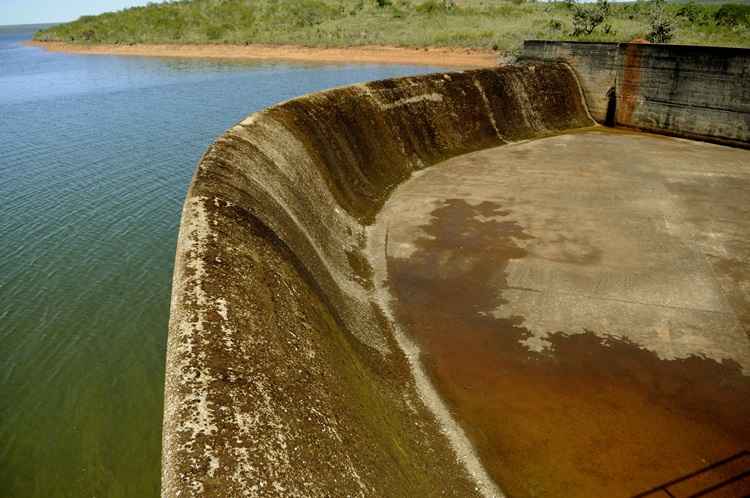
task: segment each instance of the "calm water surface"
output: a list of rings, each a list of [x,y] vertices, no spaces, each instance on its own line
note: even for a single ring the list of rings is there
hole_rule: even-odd
[[[19,44],[34,33],[30,28],[0,28],[0,497],[146,497],[158,495],[164,358],[173,257],[182,201],[195,166],[204,150],[216,136],[251,112],[299,94],[346,83],[433,71],[439,68],[378,65],[299,65],[284,63],[247,63],[53,54]]]

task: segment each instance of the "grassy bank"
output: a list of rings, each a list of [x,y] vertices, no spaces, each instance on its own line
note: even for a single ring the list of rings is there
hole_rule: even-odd
[[[40,31],[35,38],[40,41],[123,44],[138,43],[172,43],[293,44],[319,47],[376,45],[493,48],[504,51],[515,51],[525,39],[565,39],[599,41],[625,41],[653,36],[655,25],[667,23],[671,43],[719,45],[750,47],[750,4],[728,7],[718,3],[662,3],[658,1],[577,5],[571,2],[539,3],[492,0],[184,0],[131,8],[118,12],[80,18],[76,21]]]

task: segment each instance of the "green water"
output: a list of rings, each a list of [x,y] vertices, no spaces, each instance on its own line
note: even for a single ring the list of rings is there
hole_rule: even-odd
[[[157,497],[159,488],[163,369],[173,256],[182,201],[195,165],[205,149],[218,134],[251,112],[290,97],[331,86],[398,75],[423,73],[438,69],[406,66],[257,64],[53,54],[19,45],[33,30],[0,28],[0,497]]]

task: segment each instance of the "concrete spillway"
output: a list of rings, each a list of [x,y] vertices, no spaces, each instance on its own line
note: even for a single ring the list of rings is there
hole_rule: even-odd
[[[456,497],[477,494],[476,483],[455,455],[438,422],[422,400],[404,353],[395,341],[391,324],[379,305],[369,263],[364,254],[367,228],[392,189],[413,172],[461,153],[592,124],[571,69],[553,64],[436,75],[377,82],[333,90],[296,99],[255,114],[226,133],[209,149],[197,169],[184,207],[175,271],[167,364],[163,486],[165,495],[305,495],[427,496],[450,490]]]
[[[393,205],[380,212],[393,191],[416,172],[449,159],[482,150],[594,126],[573,68],[561,63],[545,63],[373,82],[300,97],[252,115],[214,142],[198,166],[184,206],[176,259],[168,346],[163,457],[163,495],[172,496],[500,496],[498,484],[521,467],[496,469],[497,461],[513,462],[513,458],[489,457],[482,435],[430,362],[424,371],[416,344],[425,347],[414,327],[431,324],[403,318],[428,315],[429,310],[404,307],[414,303],[413,270],[403,252],[394,260],[393,248],[419,245],[403,233],[391,241],[381,216],[394,216]],[[489,234],[502,262],[481,250],[471,258],[488,258],[494,280],[464,290],[428,285],[441,295],[422,294],[415,304],[433,309],[453,310],[473,296],[479,300],[471,310],[503,324],[541,305],[526,297],[509,309],[489,294],[506,290],[508,261],[522,257],[533,231],[515,219],[487,224],[505,235]],[[508,215],[504,207],[463,200],[454,189],[473,190],[471,182],[461,184],[448,178],[437,199],[398,208],[414,228],[428,224],[427,214],[457,230],[454,239],[478,223]],[[546,330],[541,317],[520,337],[533,355],[567,329]],[[498,182],[489,195],[499,199],[504,180],[519,171],[503,173],[501,160],[493,175],[475,180],[480,184]],[[590,248],[573,239],[565,246],[572,256],[586,259]],[[745,289],[738,284],[730,309],[744,309]],[[727,347],[746,347],[740,327],[736,344],[721,343]],[[662,359],[690,357],[690,349]],[[719,352],[715,359],[741,361]],[[425,238],[438,241],[441,232],[429,233]],[[465,261],[456,260],[456,270],[468,268]],[[561,322],[575,328],[575,316]],[[746,273],[726,277],[745,281]],[[740,247],[734,256],[747,257]],[[533,209],[534,198],[523,209]]]

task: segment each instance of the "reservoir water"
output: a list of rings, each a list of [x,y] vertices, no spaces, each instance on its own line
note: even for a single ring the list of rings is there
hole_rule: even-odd
[[[0,27],[0,497],[157,497],[159,488],[163,371],[173,258],[182,202],[197,160],[213,139],[249,113],[288,98],[324,88],[361,81],[435,71],[440,68],[386,65],[318,65],[263,62],[255,63],[57,54],[21,45],[34,34],[34,27]]]

